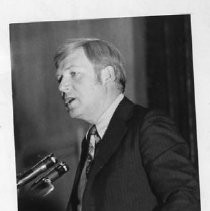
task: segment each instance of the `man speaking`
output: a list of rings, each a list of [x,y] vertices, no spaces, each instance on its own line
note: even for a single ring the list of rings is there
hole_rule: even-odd
[[[122,58],[120,52],[109,42],[97,39],[85,39],[69,39],[57,52],[55,58],[56,74],[60,90],[68,112],[71,117],[81,119],[91,124],[91,126],[83,140],[81,154],[70,199],[67,207],[67,211],[184,211],[200,211],[198,175],[189,159],[189,149],[187,143],[178,132],[173,122],[161,112],[149,110],[133,103],[124,94],[126,80],[126,76]]]

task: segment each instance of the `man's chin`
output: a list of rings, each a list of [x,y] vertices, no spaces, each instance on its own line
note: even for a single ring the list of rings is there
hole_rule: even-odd
[[[81,115],[82,114],[72,110],[69,110],[69,116],[74,119],[79,119],[84,121],[88,121],[83,117],[85,116]]]
[[[76,109],[69,109],[68,112],[71,118],[79,118],[79,114],[74,110]]]

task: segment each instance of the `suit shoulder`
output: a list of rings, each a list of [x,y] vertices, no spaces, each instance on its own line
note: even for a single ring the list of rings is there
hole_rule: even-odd
[[[178,133],[179,135],[179,131],[175,123],[170,116],[163,111],[159,110],[148,110],[148,111],[144,117],[142,128],[142,131],[146,130],[152,127],[155,127],[161,129],[167,130],[171,132]]]

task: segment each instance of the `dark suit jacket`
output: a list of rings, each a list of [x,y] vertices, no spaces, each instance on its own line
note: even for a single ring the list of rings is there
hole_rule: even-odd
[[[197,174],[189,160],[189,151],[186,142],[178,133],[172,121],[160,113],[152,111],[148,111],[144,108],[134,104],[125,97],[116,110],[111,120],[107,130],[97,149],[96,155],[90,171],[88,180],[83,197],[83,211],[166,211],[196,211],[200,210],[199,203],[199,191],[198,178]],[[72,192],[67,210],[75,211],[78,202],[77,195],[77,188],[82,169],[86,158],[88,144],[85,139],[82,144],[82,150],[80,162],[77,170]]]

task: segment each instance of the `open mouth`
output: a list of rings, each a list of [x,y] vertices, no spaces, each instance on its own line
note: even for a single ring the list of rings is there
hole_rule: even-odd
[[[66,98],[65,101],[65,106],[68,107],[69,107],[69,105],[76,99],[71,97],[70,98]]]

